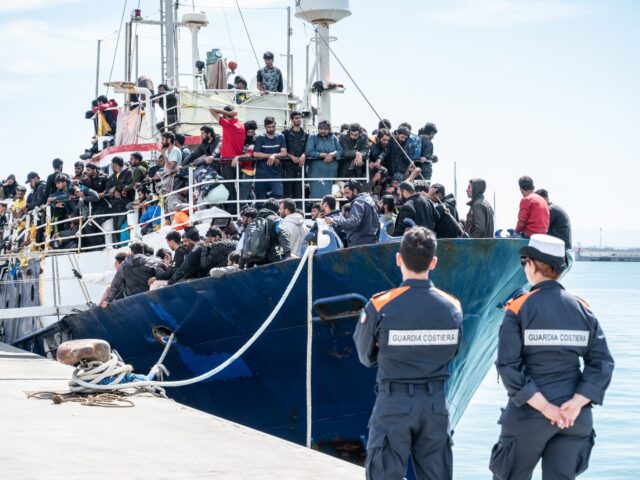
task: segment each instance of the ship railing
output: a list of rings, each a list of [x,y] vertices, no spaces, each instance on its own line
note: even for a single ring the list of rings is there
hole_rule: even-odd
[[[225,216],[219,217],[224,221],[238,217],[244,207],[265,201],[263,199],[239,198],[241,184],[253,184],[261,182],[300,182],[302,197],[290,199],[302,206],[303,215],[307,215],[307,208],[310,203],[321,202],[322,198],[306,197],[305,186],[307,182],[326,182],[330,184],[352,180],[369,181],[369,167],[365,161],[364,169],[367,175],[359,178],[348,177],[310,177],[306,175],[305,168],[301,168],[301,176],[297,178],[279,178],[257,179],[255,177],[241,178],[240,164],[236,165],[236,179],[211,179],[196,183],[194,179],[195,166],[188,166],[188,185],[165,194],[158,195],[155,199],[145,203],[149,205],[158,202],[161,214],[143,223],[138,223],[137,208],[115,213],[93,214],[91,203],[88,204],[89,210],[88,216],[80,215],[75,217],[56,220],[52,215],[52,208],[49,204],[37,208],[25,215],[25,226],[14,238],[12,242],[15,248],[25,242],[29,248],[25,255],[35,255],[44,252],[48,254],[78,253],[85,251],[93,251],[110,247],[119,249],[127,243],[119,239],[120,235],[130,231],[130,241],[135,237],[142,239],[141,230],[147,225],[159,221],[161,226],[175,215],[176,211],[166,211],[165,202],[169,197],[187,192],[187,198],[180,210],[188,211],[188,221],[172,224],[172,228],[184,226],[200,220],[194,217],[194,211],[218,206],[235,205],[235,213],[224,212]],[[194,202],[195,194],[205,186],[234,185],[237,198],[212,203],[202,199]],[[54,238],[52,231],[77,222],[77,232],[71,236]],[[105,228],[107,221],[127,217],[127,223],[133,223],[123,228]],[[53,243],[57,240],[61,242],[77,241],[77,246],[70,248],[54,248]],[[87,244],[86,240],[103,235],[105,242],[97,245]],[[0,259],[14,258],[16,253],[0,254]],[[91,233],[83,232],[87,226],[92,226],[98,231]],[[212,216],[203,216],[202,221],[212,221]],[[42,240],[38,242],[39,232],[42,232]],[[41,218],[44,211],[45,215],[44,223]],[[311,158],[306,162],[320,160]],[[222,158],[213,161],[229,160]]]

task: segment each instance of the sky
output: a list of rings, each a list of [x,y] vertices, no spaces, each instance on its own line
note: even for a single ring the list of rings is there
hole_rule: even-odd
[[[516,179],[527,174],[571,215],[575,244],[599,245],[601,232],[603,246],[640,247],[640,217],[635,206],[640,168],[636,129],[640,119],[640,54],[640,2],[629,0],[432,0],[392,2],[373,0],[348,1],[352,15],[331,27],[333,49],[380,115],[396,124],[407,120],[416,132],[426,122],[435,122],[439,131],[433,143],[440,162],[434,166],[434,178],[453,192],[455,164],[459,210],[466,213],[464,188],[470,178],[481,177],[487,181],[489,201],[495,198],[497,227],[513,228],[521,196]],[[97,40],[101,40],[100,82],[123,80],[123,37],[113,57],[125,0],[22,0],[18,2],[0,2],[0,138],[4,153],[0,166],[0,180],[14,172],[22,184],[31,169],[46,177],[54,157],[63,158],[67,172],[88,145],[93,126],[83,116],[95,94]],[[239,64],[238,73],[254,79],[257,65],[233,0],[181,0],[179,14],[205,11],[211,24],[200,32],[200,57],[214,46]],[[286,34],[286,7],[295,3],[277,0],[239,0],[259,59],[265,49],[276,52],[276,64],[285,70]],[[378,120],[341,67],[332,59],[332,80],[345,84],[346,92],[333,98],[333,124],[357,121],[372,131]],[[159,27],[138,26],[140,71],[160,83]],[[305,83],[305,48],[313,34],[313,28],[292,16],[295,93],[302,96]],[[158,19],[159,0],[127,0],[124,19],[139,5],[145,18]],[[180,72],[189,72],[191,63],[190,33],[182,29]],[[183,85],[190,86],[190,79],[183,77]]]

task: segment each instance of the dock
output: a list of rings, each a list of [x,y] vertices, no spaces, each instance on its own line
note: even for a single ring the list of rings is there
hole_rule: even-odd
[[[28,393],[39,391],[67,392],[72,368],[27,352],[0,343],[0,470],[2,479],[115,479],[289,479],[364,479],[364,469],[341,460],[182,405],[171,400],[145,394],[132,397],[135,406],[131,408],[111,408],[68,402],[56,404],[51,400],[28,398]]]

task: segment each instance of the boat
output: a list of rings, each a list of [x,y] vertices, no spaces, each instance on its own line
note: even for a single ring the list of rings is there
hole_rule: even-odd
[[[37,230],[55,225],[48,213],[46,224],[36,228],[34,219],[13,241],[23,241],[27,235],[34,235],[31,243],[21,251],[2,255],[0,278],[0,340],[41,355],[54,356],[57,347],[67,339],[105,339],[138,373],[150,370],[173,337],[164,362],[171,380],[196,377],[230,358],[256,332],[273,311],[302,260],[297,258],[227,274],[222,277],[192,280],[118,300],[104,309],[96,306],[106,282],[105,277],[121,244],[114,240],[100,251],[79,245],[70,249],[52,249],[49,230],[41,243],[35,241]],[[366,441],[368,420],[375,400],[375,369],[366,369],[359,363],[352,336],[360,312],[372,294],[398,286],[402,278],[394,260],[398,238],[384,243],[343,249],[322,248],[309,257],[311,270],[304,269],[268,328],[244,354],[217,375],[193,385],[167,390],[169,396],[182,403],[301,444],[311,437],[314,448],[361,461]],[[447,391],[453,429],[494,361],[503,305],[527,284],[518,260],[522,239],[443,239],[438,242],[438,267],[431,275],[435,285],[460,299],[464,313],[463,336],[458,357],[453,361]],[[152,163],[159,153],[149,89],[127,79],[110,84],[118,93],[139,96],[148,113],[138,120],[135,141],[105,147],[94,160],[103,166],[114,156],[139,151]],[[330,83],[328,57],[329,24],[348,16],[348,1],[301,1],[296,2],[297,14],[315,25],[319,54],[309,79]],[[193,89],[180,89],[176,127],[187,133],[197,133],[207,106],[233,101],[236,91],[202,89],[203,69],[195,67]],[[255,101],[238,106],[242,121],[256,109],[262,117],[267,109],[283,124],[293,99],[289,94],[262,96],[256,94]],[[191,220],[203,231],[212,222],[229,222],[230,215],[218,207],[199,210],[189,194]],[[166,63],[173,63],[174,2],[166,0],[162,23],[166,33]],[[133,213],[129,214],[131,239],[141,239],[155,247],[164,246],[164,236],[171,225],[143,236]],[[200,14],[191,14],[182,22],[194,31],[194,61],[197,57],[197,33],[207,22]],[[316,113],[330,116],[330,94],[317,94]],[[200,186],[189,173],[187,191],[192,192]],[[302,104],[309,105],[313,98],[308,88]],[[128,24],[142,21],[137,10]],[[130,108],[126,101],[125,114],[140,115]],[[307,352],[307,336],[311,332],[312,348]],[[307,127],[312,129],[315,118],[311,114]],[[199,142],[199,137],[190,136],[187,143]],[[95,221],[95,216],[78,222]]]

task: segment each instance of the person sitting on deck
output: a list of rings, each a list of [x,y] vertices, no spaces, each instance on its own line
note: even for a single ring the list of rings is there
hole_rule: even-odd
[[[223,234],[219,227],[212,227],[207,231],[205,244],[202,248],[201,253],[200,266],[203,272],[209,272],[211,269],[227,267],[228,258],[229,254],[235,251],[238,241],[228,240],[223,238]]]
[[[236,90],[241,90],[241,92],[236,93],[235,98],[235,103],[239,105],[243,103],[249,99],[249,94],[245,91],[248,90],[248,84],[245,78],[239,75],[234,78],[234,86]]]
[[[227,261],[227,265],[224,267],[212,268],[209,273],[210,276],[214,278],[219,278],[229,273],[237,271],[239,269],[240,253],[236,251],[234,251],[228,254]]]

